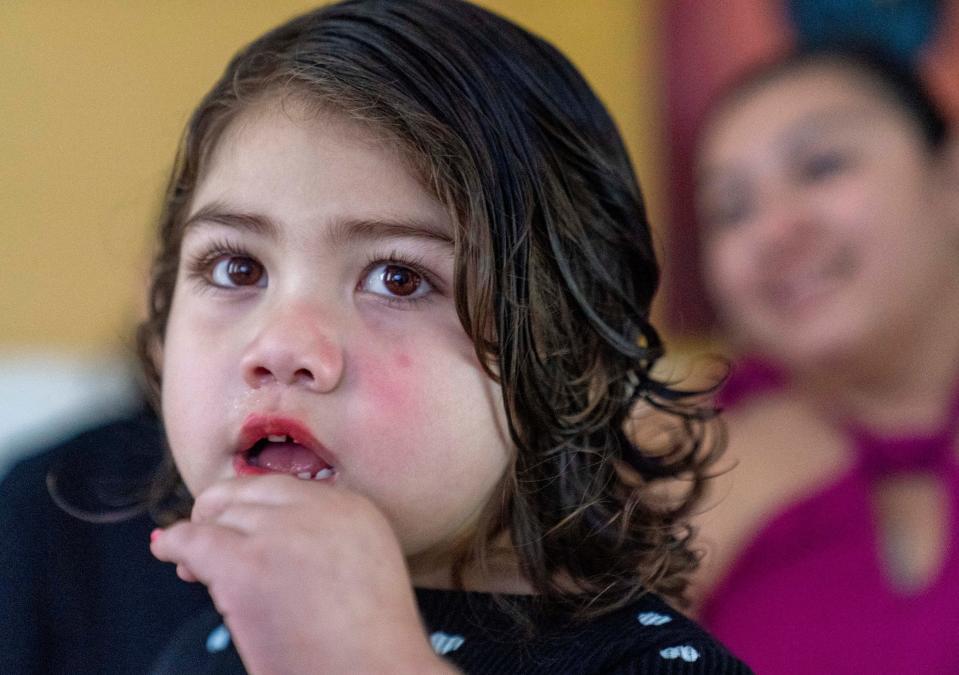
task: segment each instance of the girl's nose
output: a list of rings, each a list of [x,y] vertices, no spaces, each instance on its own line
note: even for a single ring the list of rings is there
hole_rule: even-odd
[[[344,358],[342,347],[337,338],[337,333],[328,322],[324,321],[322,314],[304,307],[269,313],[264,319],[264,323],[246,351],[241,366],[245,382],[253,389],[274,385],[295,386],[322,393],[334,390],[343,376]]]

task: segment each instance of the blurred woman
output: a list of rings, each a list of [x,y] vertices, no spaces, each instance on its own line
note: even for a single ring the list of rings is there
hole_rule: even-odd
[[[704,230],[705,277],[728,336],[741,358],[724,393],[731,454],[738,465],[715,482],[711,503],[698,522],[708,551],[698,581],[699,618],[760,673],[959,672],[959,598],[957,425],[959,410],[959,176],[956,154],[942,117],[911,75],[876,54],[834,50],[798,54],[754,73],[719,100],[702,133],[697,160],[697,207]]]

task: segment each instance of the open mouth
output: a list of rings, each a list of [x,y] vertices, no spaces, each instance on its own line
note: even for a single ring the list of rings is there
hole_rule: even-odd
[[[235,454],[234,467],[238,475],[258,475],[268,473],[282,473],[291,475],[303,480],[323,481],[332,479],[336,474],[335,467],[322,456],[323,448],[299,423],[257,417],[251,419],[245,424],[241,435],[240,450]]]

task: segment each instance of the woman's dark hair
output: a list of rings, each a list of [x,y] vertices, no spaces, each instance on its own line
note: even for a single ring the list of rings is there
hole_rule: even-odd
[[[508,534],[524,575],[543,598],[586,616],[623,605],[647,589],[680,598],[697,557],[690,549],[685,519],[702,492],[706,472],[721,444],[708,421],[714,412],[651,373],[664,348],[648,317],[659,274],[641,194],[614,122],[575,68],[552,46],[494,14],[458,0],[351,0],[314,10],[271,31],[238,53],[192,116],[178,154],[159,227],[159,249],[153,266],[148,318],[139,329],[140,351],[155,394],[161,379],[153,357],[161,350],[176,278],[183,223],[213,147],[233,119],[253,102],[273,95],[291,95],[386,132],[400,142],[427,185],[452,214],[455,225],[455,303],[460,320],[490,376],[501,384],[516,459],[478,529],[459,551],[453,579],[460,585],[466,565],[483,562],[483,552]],[[663,434],[640,447],[624,428],[639,416],[674,421]],[[186,493],[171,464],[157,494]]]
[[[770,63],[763,63],[748,71],[719,95],[705,118],[706,124],[721,111],[728,109],[761,87],[784,76],[813,67],[834,66],[845,69],[862,78],[903,111],[914,124],[931,151],[940,150],[947,140],[949,129],[946,119],[913,67],[876,46],[863,43],[846,44],[826,43],[804,47]]]

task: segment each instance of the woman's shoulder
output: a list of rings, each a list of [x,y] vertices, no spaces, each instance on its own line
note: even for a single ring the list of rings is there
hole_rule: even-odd
[[[789,501],[848,468],[850,461],[844,438],[815,407],[788,388],[768,393],[721,412],[727,436],[727,445],[712,491],[714,498],[740,502],[751,509],[761,506],[768,509],[771,501]]]
[[[717,583],[742,550],[770,518],[835,481],[851,467],[851,458],[842,435],[812,406],[788,387],[767,390],[760,395],[750,396],[723,410],[722,418],[727,437],[726,451],[714,471],[714,477],[694,519],[704,557],[695,579],[695,596],[702,597]]]

